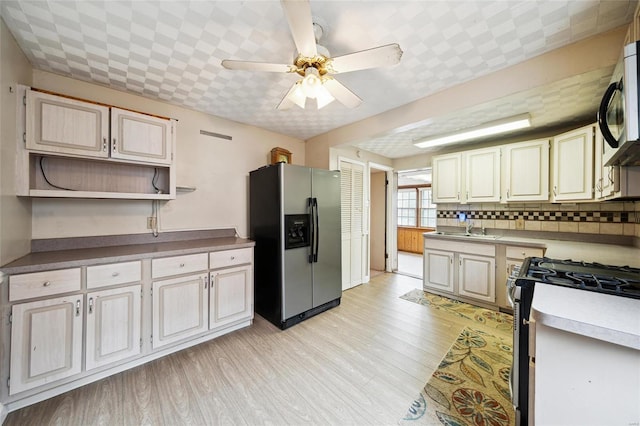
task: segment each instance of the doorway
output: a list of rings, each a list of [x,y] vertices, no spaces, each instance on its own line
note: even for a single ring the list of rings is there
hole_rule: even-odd
[[[394,231],[391,226],[392,222],[392,211],[390,207],[393,193],[391,183],[393,176],[393,170],[391,167],[369,162],[369,169],[369,275],[372,277],[392,270],[391,260],[389,254],[391,251],[390,242],[393,237],[389,234]]]
[[[431,168],[425,168],[398,172],[397,209],[397,223],[398,273],[422,279],[423,275],[423,233],[435,230],[436,224],[436,206],[432,203],[431,188]]]

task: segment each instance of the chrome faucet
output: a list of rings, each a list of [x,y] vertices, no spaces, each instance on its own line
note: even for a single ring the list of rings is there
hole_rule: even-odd
[[[468,220],[466,224],[466,234],[471,234],[471,230],[473,229],[474,223],[472,221]]]

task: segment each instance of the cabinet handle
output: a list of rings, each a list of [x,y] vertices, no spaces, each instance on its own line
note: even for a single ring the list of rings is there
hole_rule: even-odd
[[[469,193],[470,192],[466,191],[466,198],[468,201],[469,197]]]
[[[510,196],[510,191],[511,190],[507,189],[506,196],[508,199]]]
[[[185,267],[185,263],[180,263],[179,267],[181,268]]]
[[[557,196],[557,186],[554,186],[553,191],[554,196]]]
[[[209,277],[205,277],[204,280],[204,289],[206,290],[208,287]]]
[[[50,281],[46,281],[43,283],[43,287],[49,287],[51,283]]]
[[[524,250],[521,254],[523,254],[521,255],[526,257],[526,253]]]
[[[231,256],[231,260],[235,260],[235,256]]]
[[[119,276],[119,272],[113,272],[112,275],[112,277],[116,277]]]
[[[91,297],[88,302],[89,302],[89,314],[92,314],[93,312],[93,297]]]
[[[116,138],[113,138],[113,142],[112,147],[113,152],[116,152],[117,151],[117,147]]]
[[[103,139],[103,151],[107,152],[107,139],[105,136]]]
[[[80,311],[81,305],[80,300],[77,300],[76,305],[76,316],[80,316]]]

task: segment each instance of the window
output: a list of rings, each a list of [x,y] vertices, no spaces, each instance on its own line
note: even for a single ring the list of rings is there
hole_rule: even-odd
[[[415,189],[400,189],[398,192],[398,225],[403,226],[417,226],[416,208],[417,206],[417,193]]]
[[[420,200],[420,227],[436,227],[436,205],[432,203],[432,190],[429,186],[429,188],[419,188]]]
[[[425,227],[436,228],[436,205],[432,203],[432,194],[431,187],[420,186],[422,187],[400,188],[398,191],[397,215],[398,219],[397,225],[407,227]]]

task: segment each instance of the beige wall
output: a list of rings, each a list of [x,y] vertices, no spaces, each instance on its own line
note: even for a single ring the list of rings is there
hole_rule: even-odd
[[[171,117],[178,120],[176,149],[177,181],[178,186],[191,186],[196,188],[196,192],[178,193],[176,200],[160,202],[159,223],[161,231],[234,227],[241,236],[248,236],[248,172],[269,163],[269,151],[278,145],[292,152],[293,163],[302,164],[305,157],[305,143],[301,140],[195,111],[104,87],[79,81],[46,72],[35,70],[33,74],[33,87],[154,114]],[[33,239],[44,238],[135,233],[147,233],[146,218],[152,214],[152,201],[107,200],[33,199]],[[232,136],[232,141],[200,135],[200,129]]]
[[[0,18],[0,266],[27,253],[30,249],[31,227],[31,200],[23,198],[16,198],[15,193],[15,174],[16,126],[17,84],[31,84],[31,67],[3,22]]]

